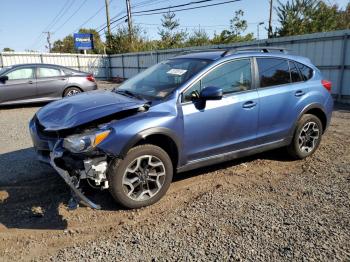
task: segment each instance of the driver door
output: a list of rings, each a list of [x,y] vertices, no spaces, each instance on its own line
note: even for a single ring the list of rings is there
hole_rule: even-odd
[[[35,72],[34,67],[20,67],[22,68],[17,68],[7,73],[8,79],[5,83],[0,83],[0,103],[12,102],[15,101],[23,101],[35,98],[37,96]]]
[[[258,118],[258,94],[252,83],[252,67],[251,59],[245,58],[246,59],[233,60],[223,63],[211,70],[182,94],[182,109],[184,125],[184,146],[185,152],[188,161],[193,161],[254,146],[256,142]],[[215,86],[223,89],[223,98],[220,100],[207,100],[204,106],[198,106],[204,104],[200,102],[200,91],[209,86]]]

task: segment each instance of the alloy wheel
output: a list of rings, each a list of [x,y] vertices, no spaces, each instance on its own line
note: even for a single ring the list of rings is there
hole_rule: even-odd
[[[309,153],[314,150],[320,137],[320,130],[316,122],[307,122],[303,127],[300,132],[298,139],[298,143],[299,147],[300,150],[305,153]]]
[[[80,93],[78,90],[73,89],[69,91],[66,96],[72,96],[76,95]]]
[[[142,201],[147,200],[153,197],[160,191],[164,184],[166,174],[165,169],[164,163],[157,157],[150,155],[143,155],[133,160],[128,166],[124,172],[122,181],[124,193],[131,199],[137,201]]]

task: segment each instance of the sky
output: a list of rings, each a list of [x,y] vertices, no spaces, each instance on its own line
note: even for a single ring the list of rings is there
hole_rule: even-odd
[[[5,47],[9,47],[17,51],[34,50],[43,52],[47,50],[45,46],[47,46],[45,31],[49,31],[53,33],[51,37],[53,42],[77,31],[81,26],[85,28],[101,28],[106,21],[106,16],[104,6],[106,0],[0,0],[1,11],[0,20],[0,51]],[[248,23],[248,28],[245,33],[253,33],[257,36],[257,25],[260,21],[266,23],[260,26],[260,39],[267,38],[267,33],[266,28],[268,24],[269,8],[269,0],[242,0],[237,2],[216,6],[175,13],[180,22],[181,29],[186,30],[190,33],[194,30],[200,28],[206,30],[209,35],[220,32],[224,29],[228,28],[230,19],[234,16],[235,11],[241,9],[244,11],[244,18]],[[182,4],[199,0],[130,0],[133,12]],[[157,33],[160,26],[162,15],[141,16],[133,16],[133,23],[140,25],[146,32],[147,36],[151,39],[155,39],[159,38]],[[125,0],[110,0],[110,14],[111,18],[116,16],[120,17],[126,14],[126,5]],[[327,0],[328,3],[335,3],[344,8],[349,0]],[[276,13],[274,11],[273,18],[273,27],[278,25]],[[200,5],[222,2],[226,0],[213,0],[215,1],[202,4]],[[123,21],[112,24],[120,26],[127,25]],[[277,0],[274,0],[274,5],[277,6]],[[283,3],[288,0],[282,0]]]

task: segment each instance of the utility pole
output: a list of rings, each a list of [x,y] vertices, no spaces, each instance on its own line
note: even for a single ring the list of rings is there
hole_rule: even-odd
[[[272,14],[273,4],[273,0],[270,0],[270,7],[269,18],[268,33],[268,38],[272,38],[273,34],[272,29]]]
[[[47,45],[50,54],[51,50],[51,32],[49,31],[47,31],[42,33],[47,34],[47,39],[48,47]]]
[[[107,42],[107,47],[110,47],[110,40],[111,32],[110,23],[109,6],[109,0],[105,0],[106,17],[107,21],[107,34],[108,34],[106,38]]]
[[[128,18],[128,22],[129,38],[130,43],[132,46],[132,24],[131,11],[131,7],[130,0],[126,0],[127,14]]]

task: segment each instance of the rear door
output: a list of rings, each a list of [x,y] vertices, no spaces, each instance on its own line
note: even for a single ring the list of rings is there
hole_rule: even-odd
[[[41,98],[45,98],[49,99],[56,98],[61,98],[63,94],[64,89],[66,86],[68,82],[68,78],[64,73],[59,67],[41,66],[39,65],[37,68],[37,86],[38,96]]]
[[[4,83],[0,83],[0,103],[8,103],[16,101],[21,102],[25,102],[25,101],[33,99],[37,97],[36,84],[35,71],[35,67],[23,67],[15,68],[5,74],[9,80]]]
[[[287,137],[296,119],[298,110],[297,111],[298,102],[308,91],[294,62],[288,60],[283,58],[265,57],[257,57],[256,59],[258,70],[258,79],[259,77],[258,91],[260,108],[259,112],[258,133],[258,140],[259,144],[263,144],[281,140]]]

